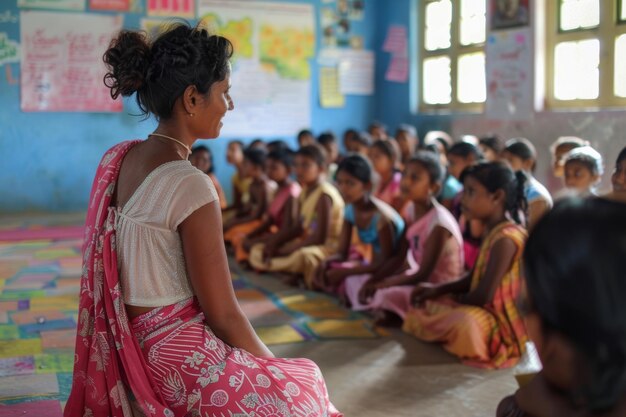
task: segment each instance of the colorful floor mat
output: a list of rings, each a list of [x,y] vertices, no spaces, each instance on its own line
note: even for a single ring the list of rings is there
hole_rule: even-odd
[[[61,416],[61,408],[70,391],[81,266],[81,230],[75,225],[44,227],[30,225],[21,227],[0,228],[0,416]],[[246,273],[233,266],[233,284],[242,307],[263,341],[268,345],[348,338],[374,338],[385,334],[374,328],[369,320],[340,306],[336,300],[326,295],[290,289],[276,292],[267,291],[260,283],[262,279]]]

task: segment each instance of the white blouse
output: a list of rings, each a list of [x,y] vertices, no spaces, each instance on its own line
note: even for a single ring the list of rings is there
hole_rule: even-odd
[[[170,305],[193,296],[193,291],[187,274],[178,227],[189,215],[199,208],[218,199],[217,193],[210,177],[192,166],[189,161],[178,160],[165,163],[153,170],[140,185],[123,208],[117,209],[116,224],[116,249],[118,260],[119,275],[124,303],[136,306],[155,307]]]

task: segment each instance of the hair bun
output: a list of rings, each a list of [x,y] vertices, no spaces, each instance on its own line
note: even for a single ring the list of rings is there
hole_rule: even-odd
[[[104,62],[109,70],[104,77],[104,84],[111,89],[111,97],[115,99],[120,95],[125,96],[129,96],[142,88],[145,83],[147,71],[150,65],[151,57],[150,49],[144,33],[122,30],[117,37],[113,39],[103,57]]]

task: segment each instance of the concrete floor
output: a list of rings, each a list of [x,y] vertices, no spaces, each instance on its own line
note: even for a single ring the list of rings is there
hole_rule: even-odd
[[[320,367],[326,379],[332,402],[348,417],[475,417],[494,416],[499,400],[515,391],[516,385],[512,371],[485,371],[461,365],[458,360],[436,345],[423,343],[392,328],[390,336],[377,339],[337,341],[322,341],[273,346],[271,350],[279,357],[305,357],[314,360]],[[84,214],[30,215],[0,216],[0,227],[9,227],[19,225],[75,225],[84,223]],[[286,288],[279,281],[268,277],[247,273],[248,277],[256,284],[275,291]]]
[[[397,329],[390,329],[391,336],[378,339],[312,342],[274,346],[270,348],[277,357],[304,357],[314,360],[320,367],[326,379],[332,402],[348,417],[475,417],[494,416],[499,400],[515,391],[516,383],[511,370],[501,371],[485,371],[461,365],[457,359],[443,350],[440,346],[421,342]],[[286,288],[278,280],[247,273],[247,277],[256,284],[275,291]]]

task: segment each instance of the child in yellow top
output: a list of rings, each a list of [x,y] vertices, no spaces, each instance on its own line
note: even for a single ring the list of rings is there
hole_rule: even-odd
[[[258,271],[286,272],[293,275],[298,280],[302,277],[306,286],[311,289],[315,275],[320,263],[338,250],[339,238],[343,224],[344,202],[336,188],[325,180],[326,164],[326,155],[321,147],[315,145],[303,146],[296,154],[295,165],[296,177],[303,190],[298,199],[299,223],[279,232],[269,243],[252,246],[249,262]]]

